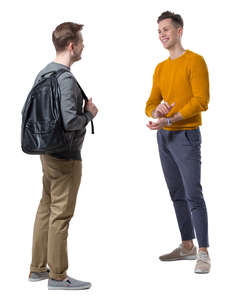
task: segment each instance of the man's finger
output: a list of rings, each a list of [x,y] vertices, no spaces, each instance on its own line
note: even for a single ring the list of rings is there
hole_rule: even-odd
[[[162,115],[164,113],[164,109],[161,107],[159,107],[158,112],[160,112]]]
[[[151,121],[150,120],[148,124],[145,124],[149,127],[155,126],[157,124]]]
[[[152,129],[151,125],[147,124],[145,125],[150,129]]]
[[[148,125],[147,123],[147,127],[151,129],[151,130],[155,130],[163,128],[162,127],[156,124],[157,125]]]
[[[152,126],[156,126],[157,124],[151,121],[149,121],[148,125],[152,127]]]
[[[154,128],[153,128],[147,124],[146,125],[149,129],[154,130]]]

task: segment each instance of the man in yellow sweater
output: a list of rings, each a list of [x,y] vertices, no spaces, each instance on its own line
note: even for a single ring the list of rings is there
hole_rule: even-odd
[[[157,65],[153,77],[153,84],[150,96],[147,102],[145,111],[148,116],[157,120],[146,125],[152,130],[157,130],[157,138],[161,164],[165,178],[174,207],[181,236],[182,243],[171,252],[160,256],[160,260],[164,261],[196,259],[195,273],[209,273],[211,264],[209,254],[207,250],[209,246],[208,235],[208,221],[206,205],[203,196],[201,182],[201,133],[199,127],[202,123],[201,112],[208,110],[209,96],[209,79],[207,66],[202,56],[182,47],[181,40],[183,29],[183,18],[178,14],[167,11],[159,15],[158,22],[159,38],[163,45],[169,52],[170,57]],[[193,242],[196,236],[199,247],[198,252]]]

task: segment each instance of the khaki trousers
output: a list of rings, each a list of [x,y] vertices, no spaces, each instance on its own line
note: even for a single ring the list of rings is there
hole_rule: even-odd
[[[82,162],[78,160],[68,160],[56,158],[50,155],[40,155],[43,174],[43,188],[42,197],[37,212],[34,226],[32,252],[32,261],[30,269],[31,272],[43,272],[47,270],[47,263],[50,269],[49,277],[58,280],[64,280],[67,276],[66,271],[68,268],[67,241],[69,223],[74,213],[77,195],[80,184],[82,172]]]

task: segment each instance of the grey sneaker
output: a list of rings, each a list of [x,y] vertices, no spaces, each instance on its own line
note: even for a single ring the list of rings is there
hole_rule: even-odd
[[[209,254],[204,251],[199,251],[197,255],[197,260],[196,265],[194,271],[195,273],[202,274],[208,273],[210,272],[211,264]]]
[[[178,248],[175,249],[171,252],[167,254],[165,254],[159,257],[160,260],[163,261],[169,261],[186,260],[195,260],[196,258],[197,250],[195,246],[190,250],[187,249],[183,247],[183,244],[181,243]]]
[[[49,278],[49,272],[50,272],[48,268],[47,271],[43,272],[30,272],[28,280],[32,282],[34,282],[44,280]]]
[[[48,281],[48,289],[51,290],[79,290],[88,289],[91,287],[91,283],[87,282],[80,281],[75,279],[68,276],[67,277],[67,278],[63,280],[59,281],[58,280],[50,279]]]

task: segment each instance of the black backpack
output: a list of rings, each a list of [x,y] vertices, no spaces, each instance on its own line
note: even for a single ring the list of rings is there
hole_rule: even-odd
[[[69,71],[65,69],[61,69],[58,71],[54,71],[43,74],[41,79],[31,90],[29,94],[22,110],[21,144],[23,152],[30,154],[34,154],[57,153],[71,150],[71,145],[67,139],[65,134],[65,130],[63,124],[60,106],[60,90],[57,78],[63,73]],[[89,100],[80,86],[77,81],[78,85],[86,102]],[[50,77],[44,77],[47,73],[51,73]],[[93,124],[91,120],[92,129],[92,133],[94,133]]]

